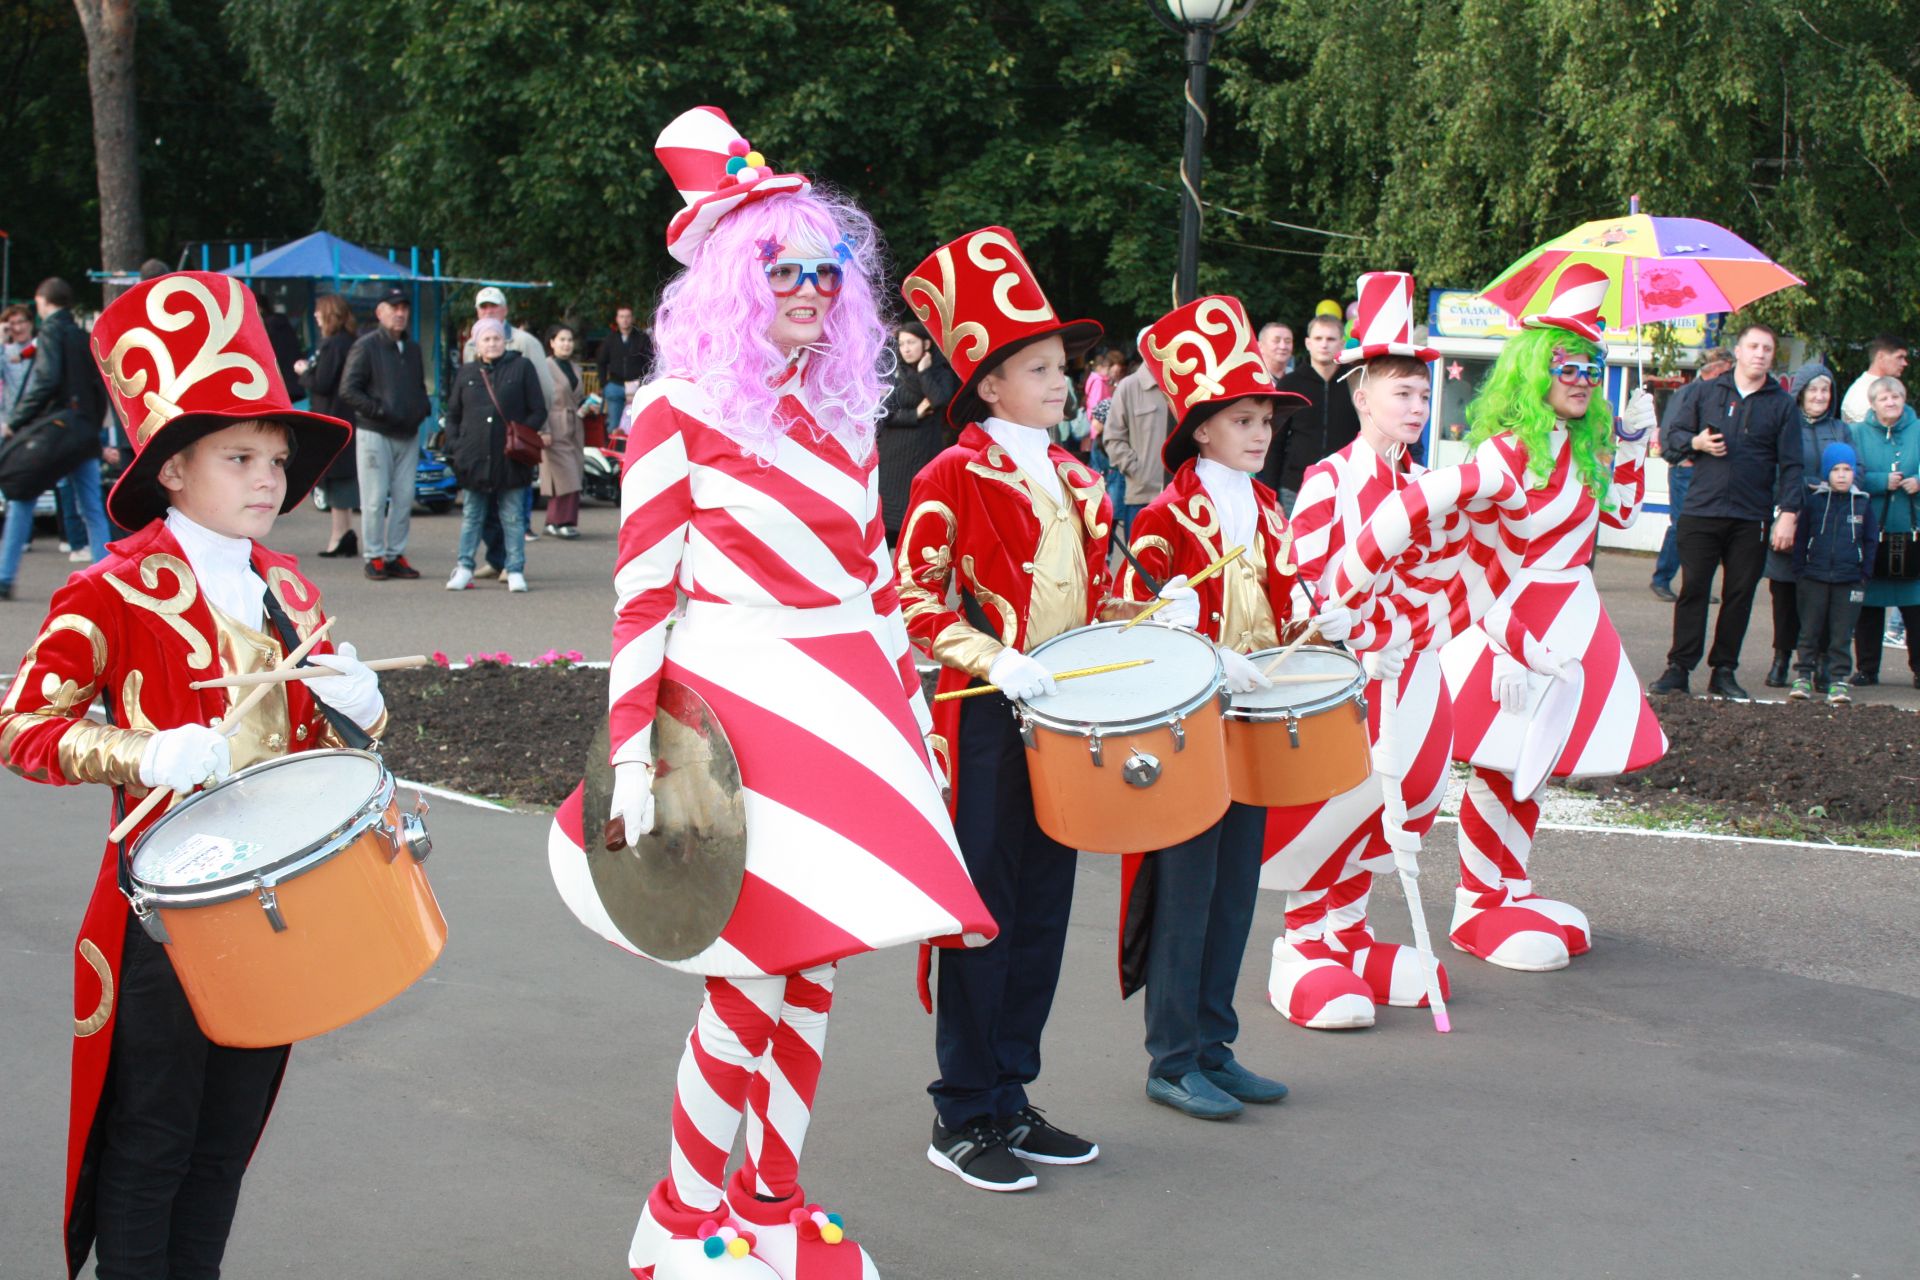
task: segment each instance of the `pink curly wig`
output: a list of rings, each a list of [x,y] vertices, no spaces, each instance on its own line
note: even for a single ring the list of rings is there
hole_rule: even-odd
[[[865,458],[872,448],[893,362],[878,287],[884,279],[883,249],[870,218],[851,201],[815,187],[808,193],[779,194],[739,207],[719,221],[684,272],[666,286],[654,320],[655,365],[649,380],[677,376],[697,383],[718,406],[718,427],[756,457],[770,459],[794,423],[778,404],[791,385],[778,385],[790,358],[766,337],[778,303],[767,284],[759,243],[776,241],[787,254],[828,257],[841,240],[850,248],[842,287],[827,313],[822,342],[812,349],[804,372],[802,398],[820,429],[836,438],[856,458]]]

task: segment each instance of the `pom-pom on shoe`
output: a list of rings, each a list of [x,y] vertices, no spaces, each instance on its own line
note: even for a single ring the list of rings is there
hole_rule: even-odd
[[[848,1236],[842,1216],[807,1202],[799,1187],[787,1198],[771,1202],[754,1195],[737,1170],[727,1186],[728,1205],[736,1218],[754,1235],[753,1253],[781,1280],[879,1280],[878,1272],[868,1253]],[[715,1280],[729,1280],[716,1274]]]
[[[629,1264],[635,1280],[781,1280],[781,1276],[756,1255],[757,1230],[731,1215],[725,1205],[706,1211],[680,1208],[673,1200],[663,1179],[649,1195],[630,1246]]]

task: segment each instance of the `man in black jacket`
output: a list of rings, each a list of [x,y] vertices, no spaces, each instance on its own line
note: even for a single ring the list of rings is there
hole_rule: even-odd
[[[41,322],[26,382],[7,419],[5,430],[7,436],[61,409],[75,410],[77,430],[91,431],[97,442],[106,408],[105,388],[88,355],[85,335],[70,312],[74,297],[70,284],[57,277],[44,280],[36,290],[35,303]],[[62,478],[70,478],[88,531],[93,560],[104,559],[111,534],[101,495],[100,468],[103,450],[90,446],[84,458]],[[7,503],[3,540],[0,544],[0,600],[11,599],[18,565],[31,534],[36,494]]]
[[[1662,454],[1671,462],[1691,459],[1693,478],[1676,521],[1682,583],[1674,614],[1673,642],[1666,672],[1649,687],[1653,693],[1687,693],[1689,674],[1702,656],[1712,580],[1717,567],[1723,576],[1722,602],[1708,659],[1711,669],[1709,695],[1746,700],[1735,676],[1754,593],[1761,576],[1769,543],[1777,550],[1791,550],[1804,492],[1798,406],[1770,372],[1777,341],[1771,328],[1752,323],[1743,329],[1734,348],[1734,372],[1701,384],[1698,393],[1671,402],[1662,434]],[[1776,493],[1781,513],[1773,517]]]
[[[1348,387],[1337,380],[1341,370],[1337,362],[1343,342],[1343,327],[1337,316],[1317,315],[1307,325],[1305,342],[1310,360],[1279,380],[1278,389],[1304,395],[1311,404],[1290,415],[1276,435],[1259,478],[1278,492],[1283,509],[1291,514],[1305,470],[1357,438],[1361,424]]]
[[[600,343],[596,359],[608,431],[618,429],[624,409],[626,384],[645,378],[655,357],[649,335],[634,326],[633,307],[623,304],[616,309],[614,328]]]
[[[409,334],[410,299],[398,288],[389,291],[376,305],[377,327],[357,340],[347,358],[339,389],[339,401],[352,413],[363,522],[362,545],[366,576],[373,579],[417,579],[420,575],[406,560],[420,443],[419,427],[430,411],[420,344]]]

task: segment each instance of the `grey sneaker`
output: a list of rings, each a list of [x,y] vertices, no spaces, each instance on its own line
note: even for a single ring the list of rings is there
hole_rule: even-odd
[[[1788,696],[1789,700],[1809,700],[1812,696],[1812,684],[1807,678],[1796,678],[1792,683]]]
[[[1849,687],[1845,682],[1835,682],[1829,688],[1826,702],[1830,705],[1843,705],[1852,703]]]

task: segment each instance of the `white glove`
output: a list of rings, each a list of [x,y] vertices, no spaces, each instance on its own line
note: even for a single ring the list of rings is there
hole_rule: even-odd
[[[1504,713],[1519,715],[1524,712],[1528,695],[1528,667],[1508,654],[1495,653],[1491,681],[1493,696]]]
[[[987,681],[1011,699],[1026,700],[1055,693],[1058,688],[1052,673],[1036,660],[1011,648],[1006,648],[994,659],[988,674]]]
[[[1343,642],[1351,636],[1358,624],[1358,616],[1355,611],[1344,607],[1335,606],[1327,609],[1313,617],[1312,624],[1321,638],[1333,643]]]
[[[215,729],[200,725],[186,725],[153,733],[145,746],[140,765],[140,781],[149,788],[160,787],[183,793],[224,780],[232,774],[229,739]]]
[[[1241,694],[1272,688],[1272,680],[1262,672],[1259,666],[1238,652],[1225,648],[1219,648],[1218,653],[1223,666],[1226,682],[1231,693]]]
[[[1177,575],[1165,581],[1157,597],[1169,602],[1154,615],[1155,619],[1172,625],[1190,629],[1198,628],[1200,609],[1197,591],[1189,586],[1186,575]]]
[[[614,781],[609,818],[623,820],[625,840],[630,847],[653,829],[655,806],[652,790],[653,771],[650,765],[638,762],[614,764]]]
[[[1363,658],[1363,666],[1371,679],[1397,679],[1403,672],[1410,658],[1412,644],[1411,640],[1404,640],[1367,654]]]
[[[1652,395],[1643,387],[1639,387],[1629,396],[1625,410],[1616,425],[1616,435],[1624,441],[1638,441],[1644,439],[1649,431],[1657,425],[1657,416]]]
[[[350,642],[339,645],[333,653],[312,655],[311,664],[339,672],[338,676],[317,678],[308,682],[308,689],[317,700],[348,718],[364,730],[376,724],[385,710],[384,699],[379,689],[377,674],[358,659],[355,647]]]

